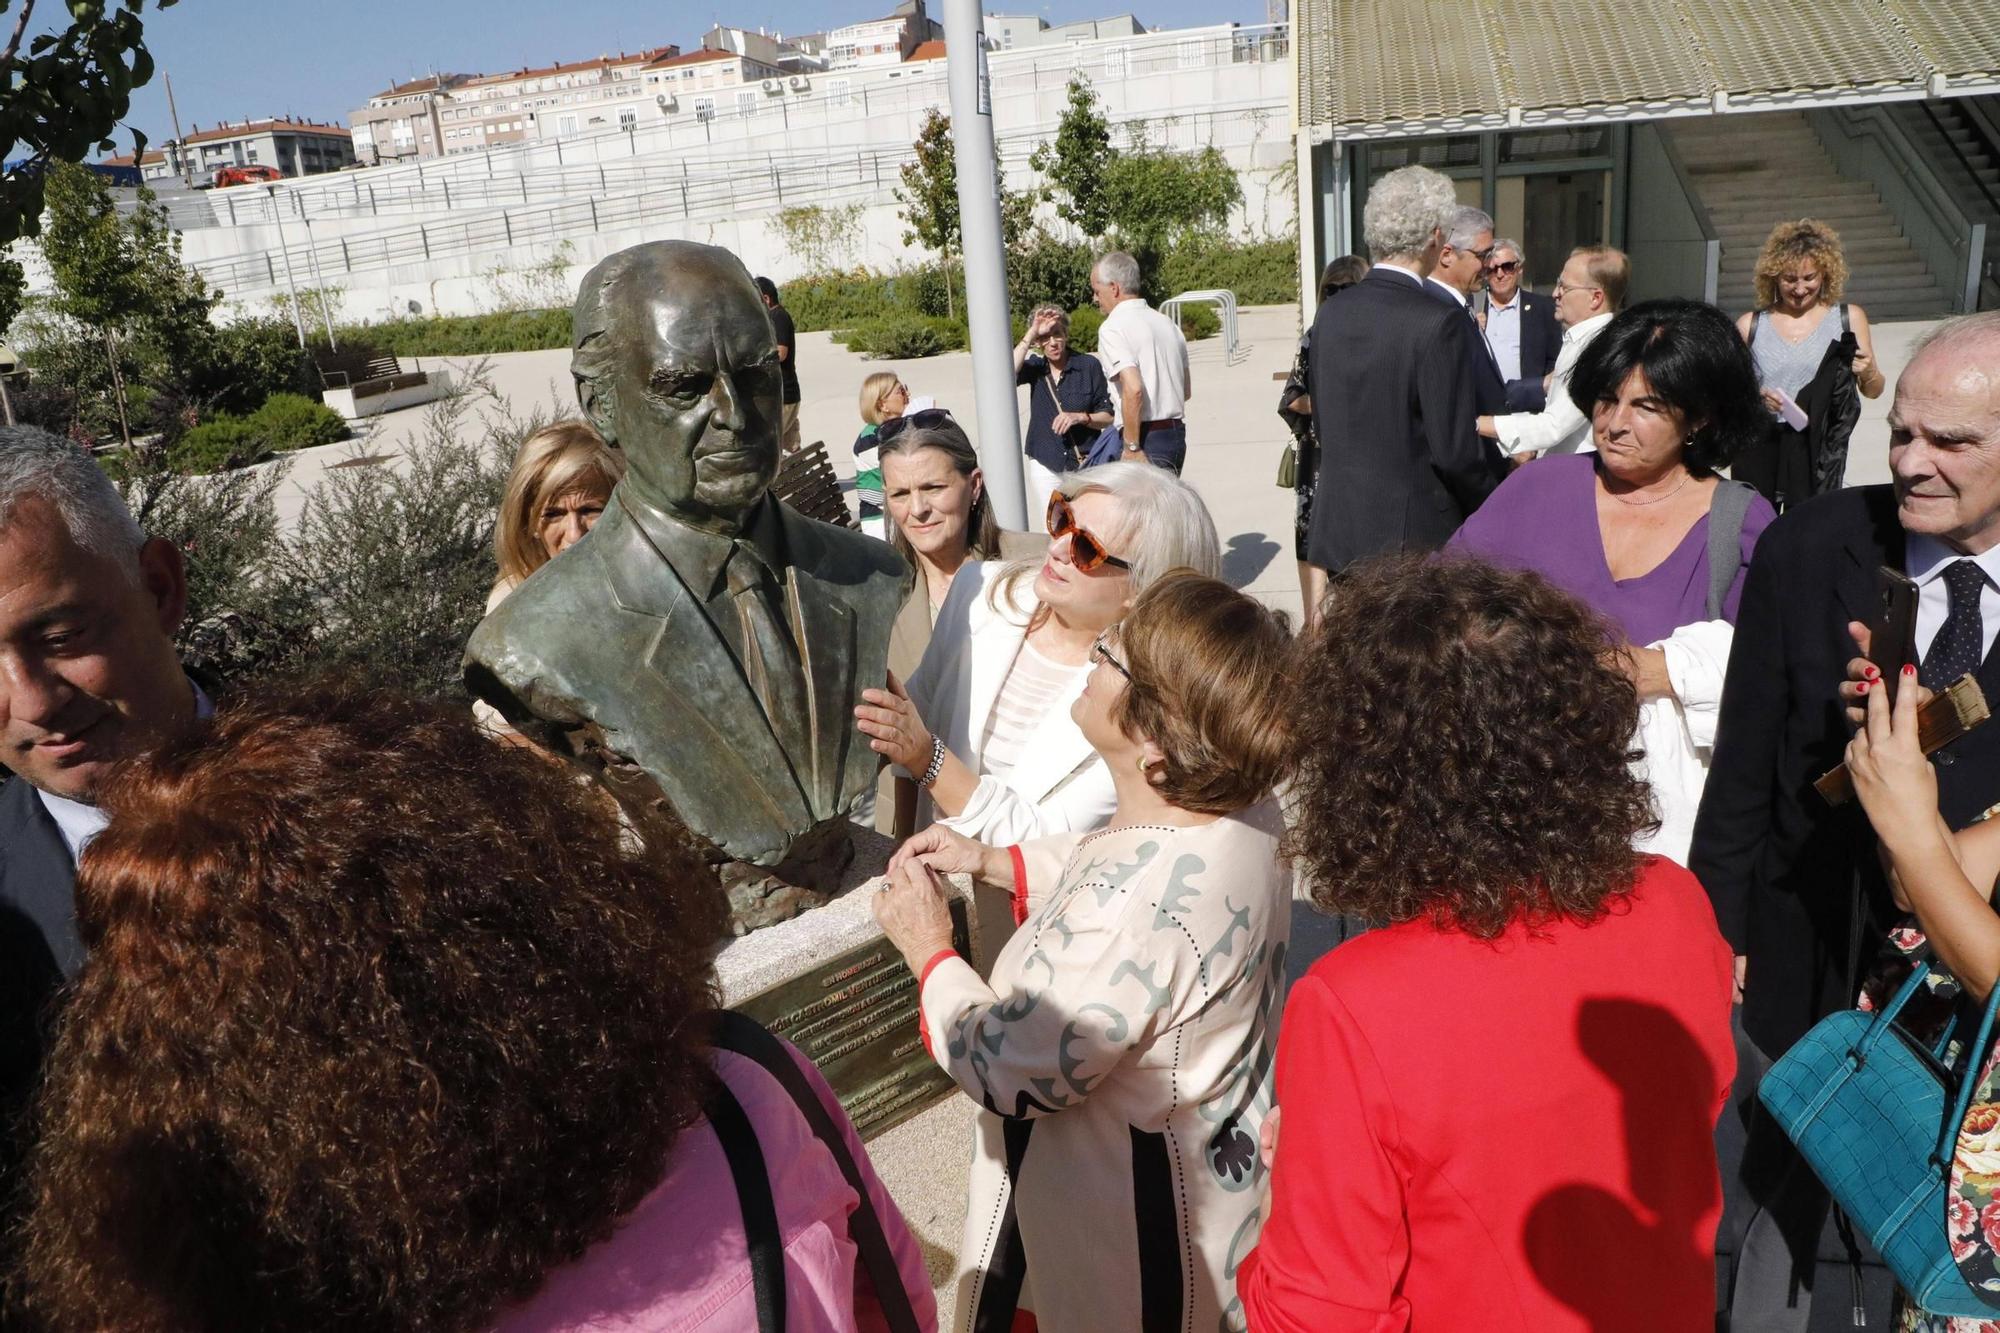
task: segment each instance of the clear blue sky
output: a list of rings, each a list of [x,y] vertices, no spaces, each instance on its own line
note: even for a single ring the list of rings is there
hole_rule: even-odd
[[[806,33],[890,12],[895,0],[631,0],[354,0],[330,5],[291,0],[182,0],[171,9],[144,11],[148,43],[160,71],[171,76],[182,127],[288,114],[345,124],[348,113],[384,87],[436,70],[490,73],[672,43],[692,50],[714,22]],[[1177,27],[1228,21],[1264,22],[1265,0],[1101,0],[1081,6],[1044,0],[986,0],[987,12],[1040,12],[1054,21],[1132,12],[1148,26]],[[135,95],[129,121],[155,143],[173,136],[163,78],[160,73]],[[55,0],[43,0],[35,18],[63,14]],[[118,152],[130,151],[129,135],[120,131]]]

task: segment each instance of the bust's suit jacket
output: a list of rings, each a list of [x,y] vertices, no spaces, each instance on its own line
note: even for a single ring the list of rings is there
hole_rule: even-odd
[[[608,748],[644,768],[688,826],[738,859],[771,866],[782,860],[795,835],[848,810],[876,779],[878,757],[859,735],[851,713],[861,690],[884,682],[891,626],[902,601],[903,560],[882,541],[809,519],[777,504],[788,561],[786,597],[805,661],[810,718],[793,732],[810,738],[804,752],[790,753],[770,724],[737,656],[707,615],[701,594],[686,585],[615,493],[600,520],[576,545],[535,572],[483,621],[468,644],[467,686],[528,734],[595,724]],[[827,688],[813,688],[814,666],[823,658],[839,665]],[[618,689],[591,687],[591,681],[617,681]]]
[[[1556,319],[1553,298],[1547,295],[1521,290],[1517,298],[1521,306],[1520,351],[1520,378],[1506,384],[1507,412],[1541,412],[1546,406],[1547,394],[1541,383],[1552,371],[1560,352],[1563,331]]]
[[[1432,285],[1377,265],[1365,278],[1319,308],[1312,331],[1313,410],[1321,455],[1308,543],[1310,563],[1337,572],[1355,561],[1398,550],[1433,548],[1442,545],[1505,476],[1508,465],[1476,434],[1477,413],[1470,359],[1473,341],[1478,331],[1464,311],[1431,294]]]
[[[1849,978],[1850,916],[1858,884],[1865,905],[1861,962],[1864,971],[1893,909],[1873,849],[1874,839],[1857,803],[1829,808],[1811,783],[1841,761],[1850,732],[1836,691],[1856,650],[1844,627],[1850,620],[1871,621],[1878,603],[1876,569],[1885,564],[1901,569],[1905,546],[1891,487],[1878,485],[1831,493],[1789,509],[1765,531],[1745,579],[1711,765],[1691,845],[1690,866],[1709,893],[1722,931],[1736,952],[1749,958],[1743,1017],[1746,1030],[1769,1055],[1778,1055],[1822,1015],[1854,1004]],[[1936,754],[1941,811],[1950,826],[1960,828],[2000,798],[2000,727],[1988,724]],[[2000,697],[2000,649],[1975,673],[1988,698]]]
[[[0,788],[0,1189],[18,1158],[14,1121],[32,1090],[46,1052],[53,1004],[59,988],[83,963],[84,951],[77,929],[74,891],[75,869],[68,847],[34,788],[20,778],[8,778]]]

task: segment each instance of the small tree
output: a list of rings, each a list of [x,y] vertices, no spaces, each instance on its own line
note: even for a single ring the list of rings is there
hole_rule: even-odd
[[[1105,201],[1114,234],[1150,273],[1155,270],[1171,246],[1223,231],[1231,209],[1243,203],[1242,189],[1236,174],[1219,151],[1211,146],[1191,154],[1142,147],[1115,157],[1106,175]]]
[[[1060,218],[1078,228],[1086,239],[1095,240],[1104,234],[1111,220],[1105,185],[1115,154],[1111,144],[1110,127],[1096,95],[1079,74],[1068,83],[1068,101],[1053,141],[1037,147],[1031,161],[1036,170],[1049,177],[1051,195]]]
[[[947,292],[950,286],[949,269],[951,258],[961,252],[962,236],[956,165],[949,117],[934,107],[927,112],[913,146],[916,158],[901,169],[902,188],[895,193],[904,207],[899,214],[909,226],[903,237],[905,244],[920,244],[939,253],[947,265]]]
[[[58,161],[78,162],[94,151],[109,151],[115,146],[108,136],[128,113],[131,93],[151,80],[155,65],[145,46],[141,12],[145,0],[120,0],[115,9],[105,0],[68,0],[69,25],[32,37],[21,51],[37,0],[23,0],[6,46],[0,50],[0,143],[7,143],[9,164],[0,176],[0,244],[37,232],[44,207],[45,169]],[[134,131],[134,158],[142,155],[146,138]],[[158,9],[170,7],[176,0],[158,0]]]
[[[151,190],[140,187],[137,208],[121,217],[101,176],[76,164],[52,163],[47,174],[48,219],[40,244],[55,285],[51,309],[88,328],[102,342],[106,355],[121,437],[129,446],[131,433],[119,344],[126,339],[144,344],[150,363],[158,367],[157,384],[183,395],[195,395],[216,378],[215,331],[208,317],[219,298],[181,259],[180,240]]]
[[[25,272],[21,264],[8,255],[0,254],[0,336],[4,336],[22,311],[26,298],[26,283]],[[4,377],[0,377],[0,412],[9,426],[15,423],[14,412],[8,387]]]
[[[772,224],[791,252],[797,256],[807,273],[816,275],[836,271],[841,267],[840,258],[848,254],[863,237],[862,204],[852,204],[838,207],[811,205],[782,209]]]

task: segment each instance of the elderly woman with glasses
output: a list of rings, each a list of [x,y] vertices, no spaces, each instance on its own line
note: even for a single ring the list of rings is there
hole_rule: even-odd
[[[1057,305],[1047,304],[1035,308],[1013,353],[1017,384],[1029,386],[1025,445],[1030,514],[1044,509],[1062,474],[1080,469],[1099,433],[1113,422],[1113,411],[1107,379],[1097,357],[1072,355],[1068,314]]]
[[[1095,638],[1095,664],[1067,713],[1109,777],[1116,803],[1107,828],[1008,845],[1009,838],[968,841],[939,825],[900,850],[874,903],[878,921],[919,979],[923,1042],[941,1067],[980,1107],[953,1327],[1072,1331],[1243,1328],[1234,1274],[1257,1237],[1267,1183],[1257,1147],[1271,1104],[1272,1061],[1290,919],[1291,875],[1277,848],[1282,822],[1271,795],[1288,744],[1283,694],[1290,638],[1283,618],[1211,577],[1169,571],[1140,594],[1127,617]],[[934,875],[961,872],[1013,893],[1018,927],[985,978],[951,952],[951,923]]]
[[[1196,492],[1165,470],[1113,465],[1066,474],[1046,511],[1051,543],[1045,558],[964,567],[953,579],[921,663],[905,689],[892,675],[888,690],[866,690],[854,715],[871,747],[916,780],[921,789],[915,827],[939,819],[964,836],[999,842],[1100,827],[1117,804],[1113,778],[1070,714],[1091,670],[1091,647],[1104,630],[1117,623],[1150,583],[1177,566],[1215,577],[1221,568],[1215,523]]]

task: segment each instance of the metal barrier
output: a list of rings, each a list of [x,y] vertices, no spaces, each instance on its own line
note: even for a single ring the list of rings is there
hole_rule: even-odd
[[[1234,364],[1238,358],[1237,320],[1238,304],[1232,291],[1224,289],[1204,289],[1180,293],[1167,301],[1160,308],[1162,313],[1179,325],[1183,304],[1191,302],[1215,305],[1220,313],[1225,351],[1225,364]]]
[[[211,284],[229,293],[281,287],[287,261],[300,273],[317,264],[321,273],[343,275],[470,252],[485,252],[656,220],[739,215],[889,188],[914,154],[910,146],[838,156],[807,154],[764,162],[739,163],[733,170],[698,176],[680,167],[630,166],[621,171],[594,166],[580,169],[582,189],[562,202],[536,208],[505,208],[457,220],[327,239],[190,264]],[[1268,109],[1260,105],[1218,108],[1194,114],[1135,117],[1119,124],[1161,127],[1197,142],[1221,143],[1225,126],[1239,123],[1251,127],[1252,139]],[[1033,149],[1055,128],[1052,124],[1002,137],[1002,165],[1026,173]],[[510,183],[525,198],[527,177]],[[365,181],[341,184],[366,192]]]

